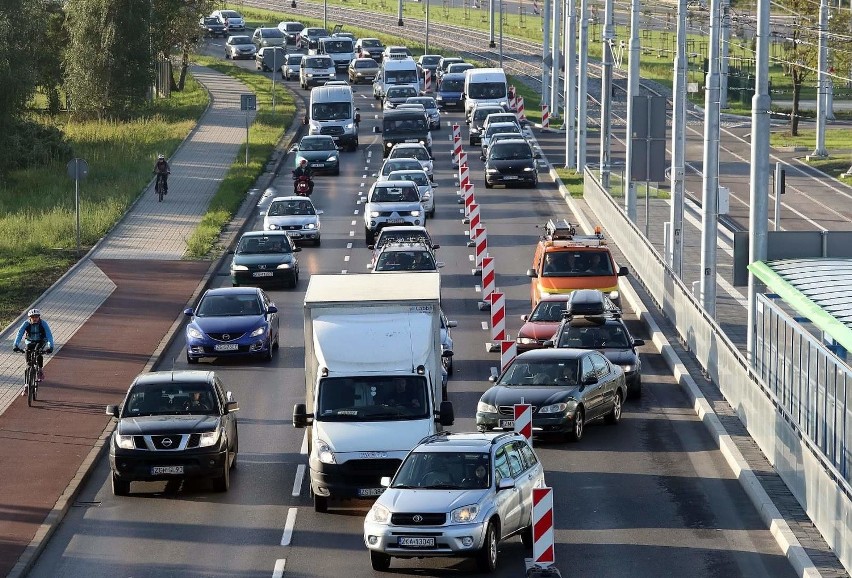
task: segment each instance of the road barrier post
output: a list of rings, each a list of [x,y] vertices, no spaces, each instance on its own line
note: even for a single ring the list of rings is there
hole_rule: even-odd
[[[522,435],[526,438],[530,445],[532,445],[532,406],[529,404],[522,403],[520,404],[514,404],[514,431]],[[515,341],[503,341],[501,344],[501,373],[512,360],[503,361],[505,350],[502,345],[509,343],[515,345]]]

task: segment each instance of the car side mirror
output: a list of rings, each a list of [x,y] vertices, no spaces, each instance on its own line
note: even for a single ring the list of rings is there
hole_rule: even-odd
[[[315,211],[318,216],[324,214],[324,210],[317,210]]]
[[[488,381],[492,383],[496,383],[498,376],[496,375],[490,375],[488,379]]]
[[[528,269],[526,273],[527,276],[533,278],[534,278],[538,277],[537,272],[533,269]]]
[[[107,405],[105,411],[106,415],[109,415],[113,417],[118,418],[119,414],[119,410],[120,406],[116,405]]]
[[[591,375],[589,376],[588,376],[582,380],[582,385],[586,386],[587,385],[593,385],[597,383],[598,383],[598,379],[596,375]]]
[[[440,245],[438,244],[433,244],[432,247],[433,251],[434,250],[440,249]]]
[[[540,152],[536,152],[535,154],[534,152],[534,159],[541,159],[542,157],[541,153]]]
[[[486,159],[485,155],[480,155],[480,161],[486,161]]]
[[[298,145],[294,145],[290,147],[288,151],[290,153],[294,153],[298,151]]]
[[[231,400],[226,402],[225,407],[225,412],[228,413],[239,411],[239,407],[238,402],[234,400]]]
[[[634,347],[643,346],[645,345],[645,340],[643,339],[633,339],[633,345]]]
[[[355,123],[358,124],[361,122],[361,117],[360,113],[356,113],[355,118]]]
[[[193,316],[194,312],[192,308],[188,308],[184,310],[184,314],[187,316]]]
[[[383,487],[389,487],[391,482],[391,477],[389,476],[382,476],[380,480],[380,485]]]
[[[378,134],[382,133],[380,127],[376,126],[374,127],[373,128],[373,133]]]
[[[627,276],[629,275],[629,271],[627,267],[625,266],[621,266],[618,272],[618,276]]]
[[[297,245],[298,246],[294,246],[292,249],[293,252],[301,252],[302,250],[302,248],[301,247]]]
[[[367,246],[368,250],[375,250],[375,245],[369,245]]]
[[[367,269],[371,270],[372,268],[373,270],[374,265],[371,263],[370,263],[366,265]]]
[[[438,422],[443,426],[452,426],[454,423],[454,412],[452,402],[448,401],[442,401],[440,404],[440,408]]]
[[[521,320],[525,322],[529,320],[529,315],[525,314],[520,316],[521,318]]]
[[[445,265],[445,263],[443,262],[438,261],[437,263],[436,261],[436,267],[439,268],[443,268]]]
[[[278,308],[274,305],[270,305],[267,310],[267,314],[273,314],[278,312]]]
[[[507,490],[515,488],[515,482],[513,478],[509,477],[501,478],[497,485],[497,490],[498,492]]]
[[[454,352],[450,350],[446,350],[442,352],[441,357],[444,358],[451,358],[454,356]]]
[[[555,347],[555,343],[554,340],[546,340],[542,343],[543,348],[551,348]]]
[[[435,183],[431,183],[431,187],[434,189],[439,187],[439,184]]]
[[[458,326],[458,322],[455,320],[448,320],[446,324],[448,328],[454,328]]]
[[[227,252],[227,254],[231,255],[235,254],[235,253],[234,249],[229,249]]]
[[[302,403],[298,403],[294,405],[292,423],[295,428],[304,428],[311,423],[313,419],[313,414],[308,414],[306,410],[306,404]]]

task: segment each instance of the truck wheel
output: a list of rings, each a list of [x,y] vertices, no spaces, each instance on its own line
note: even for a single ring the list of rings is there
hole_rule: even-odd
[[[314,508],[315,512],[320,513],[327,513],[328,507],[328,498],[325,496],[320,496],[316,494],[313,494],[313,498]]]
[[[114,473],[112,476],[112,489],[113,495],[118,496],[127,496],[130,492],[130,481],[122,480],[118,478]]]
[[[391,560],[391,556],[378,552],[370,551],[370,555],[371,563],[373,569],[379,571],[385,571],[389,569]]]
[[[223,465],[223,470],[222,475],[213,480],[213,487],[216,492],[228,492],[230,485],[230,465],[227,453]]]
[[[365,226],[365,241],[366,245],[368,245],[372,244],[374,240],[374,236],[372,232],[367,228]]]

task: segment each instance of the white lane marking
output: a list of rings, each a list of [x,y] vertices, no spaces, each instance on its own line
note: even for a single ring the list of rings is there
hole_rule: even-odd
[[[343,269],[342,271],[341,269],[341,274],[345,274],[344,275],[348,273],[349,272],[345,269]]]
[[[469,255],[469,259],[472,263],[473,262],[475,258],[474,255]]]
[[[359,210],[355,210],[353,214],[356,215],[360,214],[359,213]],[[347,247],[350,248],[352,247]]]
[[[365,171],[369,170],[369,166],[365,166],[364,169]]]
[[[356,225],[356,221],[354,220],[351,221],[351,226],[355,226]]]
[[[292,497],[299,497],[301,488],[303,482],[305,471],[305,465],[300,463],[297,467],[293,488],[292,493]]]
[[[477,293],[481,293],[481,288],[479,284],[475,285],[475,290]]]
[[[487,330],[489,329],[488,322],[482,321],[481,324],[482,330]]]
[[[355,235],[355,231],[350,231],[349,234],[350,237],[354,237]]]
[[[367,153],[367,158],[370,159],[372,154],[372,151],[368,150]]]
[[[275,563],[273,571],[272,578],[283,578],[286,559],[277,559]]]
[[[290,508],[287,517],[283,534],[281,539],[280,546],[288,546],[292,539],[293,530],[295,523],[297,508]]]
[[[359,186],[361,187],[359,188],[363,188],[365,186],[365,182],[361,182]]]
[[[303,455],[307,455],[308,439],[308,434],[307,430],[306,430],[303,437],[302,443],[300,447],[300,454]]]
[[[348,249],[352,249],[353,245],[352,243],[347,243],[347,244],[346,248]]]
[[[348,256],[347,254],[344,258],[344,262],[349,262],[350,258],[349,254]]]
[[[362,174],[362,179],[366,179],[367,177],[367,176],[365,173],[363,176]]]

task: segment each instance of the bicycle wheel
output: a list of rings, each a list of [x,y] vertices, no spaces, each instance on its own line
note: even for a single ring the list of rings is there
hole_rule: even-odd
[[[35,399],[36,375],[36,370],[35,366],[29,366],[25,373],[25,381],[27,389],[27,396],[28,406],[32,406]]]
[[[162,202],[164,195],[164,187],[162,179],[158,179],[156,186],[156,189],[158,197],[158,202]]]

